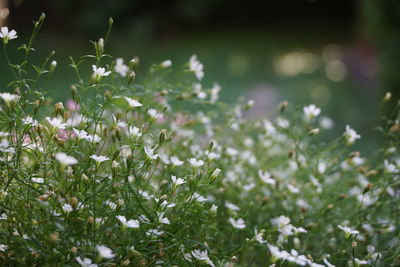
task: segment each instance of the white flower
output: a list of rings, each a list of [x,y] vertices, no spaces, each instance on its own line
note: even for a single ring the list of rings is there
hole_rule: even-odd
[[[179,159],[178,157],[174,156],[173,155],[170,159],[172,164],[176,166],[181,166],[184,162]]]
[[[210,209],[211,214],[212,213],[216,213],[218,209],[218,206],[214,204],[213,204]]]
[[[161,112],[160,114],[157,110],[153,109],[149,109],[147,112],[151,117],[155,119],[159,117],[160,115],[161,117]]]
[[[36,126],[38,125],[38,121],[29,116],[26,116],[28,117],[22,119],[22,123],[25,125]]]
[[[359,231],[351,229],[350,227],[338,225],[338,228],[344,231],[345,233],[345,235],[346,239],[350,237],[352,235],[360,234],[359,233]]]
[[[203,251],[199,250],[195,250],[191,252],[191,255],[196,259],[200,261],[204,261],[208,264],[213,267],[215,266],[211,260],[210,260],[208,256],[208,252],[207,250]]]
[[[186,182],[185,180],[181,178],[177,178],[177,177],[172,175],[171,177],[172,181],[176,186],[179,185],[186,183]]]
[[[274,180],[269,172],[263,172],[260,170],[258,170],[258,174],[262,181],[267,184],[274,185],[276,184],[276,181]]]
[[[125,216],[116,216],[116,217],[125,227],[130,228],[139,228],[140,224],[138,220],[134,220],[132,219],[128,221],[127,221]]]
[[[73,209],[71,205],[69,204],[63,204],[62,208],[64,212],[68,213],[73,211]]]
[[[389,173],[395,173],[397,168],[395,167],[397,166],[391,163],[387,160],[384,160],[384,170]]]
[[[64,129],[68,126],[67,125],[66,123],[62,123],[62,120],[58,118],[54,118],[46,117],[46,119],[51,126],[56,129]]]
[[[361,260],[357,258],[354,258],[355,263],[359,266],[360,265],[368,265],[369,264],[368,261],[364,260]]]
[[[76,257],[76,261],[83,267],[95,267],[99,266],[96,264],[92,264],[92,260],[88,258],[84,258],[82,261],[81,257]]]
[[[14,153],[15,151],[15,149],[14,148],[9,146],[9,142],[5,139],[3,139],[2,141],[1,139],[0,146],[0,151],[3,152],[10,153]]]
[[[107,71],[106,73],[105,68],[103,68],[99,67],[99,69],[96,65],[92,65],[93,72],[92,76],[96,81],[100,81],[102,77],[107,76],[111,73],[111,71]]]
[[[204,202],[208,200],[199,194],[200,193],[194,192],[191,198],[199,202]]]
[[[221,169],[217,168],[212,172],[211,177],[215,179],[216,178],[218,177],[221,172]]]
[[[93,155],[89,157],[97,162],[96,163],[100,164],[101,163],[105,161],[109,160],[109,157],[105,156],[101,156]]]
[[[346,129],[343,135],[345,138],[348,144],[353,144],[356,140],[361,138],[361,136],[357,134],[357,132],[348,125],[346,125]]]
[[[128,97],[124,97],[125,99],[128,103],[131,108],[138,107],[142,106],[142,104],[136,100]]]
[[[6,92],[7,93],[0,93],[0,97],[7,103],[13,102],[17,102],[20,98],[20,96],[15,94],[11,94]]]
[[[335,267],[335,265],[331,264],[325,257],[323,260],[324,264],[325,262],[326,267]]]
[[[135,127],[129,127],[129,132],[127,133],[131,136],[135,136],[139,137],[142,136],[142,133],[141,133],[139,128]]]
[[[8,245],[0,244],[0,252],[3,252],[7,250],[8,249]]]
[[[68,165],[73,165],[78,163],[78,161],[77,159],[62,152],[57,152],[59,153],[56,153],[55,157],[61,164]]]
[[[195,77],[196,76],[198,80],[200,80],[204,77],[203,64],[198,60],[196,55],[192,55],[189,61],[189,70],[195,73]]]
[[[123,63],[125,61],[121,58],[117,58],[116,60],[116,64],[115,65],[114,70],[122,76],[125,77],[127,74],[129,70],[129,67]]]
[[[328,117],[322,117],[319,122],[320,126],[324,129],[332,129],[334,127],[334,123],[333,120]]]
[[[146,154],[149,159],[156,160],[159,156],[158,154],[154,154],[154,150],[150,148],[144,147],[145,154]]]
[[[237,219],[239,220],[232,219],[234,218],[229,218],[229,222],[231,223],[233,227],[238,229],[242,229],[246,227],[244,220],[241,218]]]
[[[191,165],[195,167],[199,167],[203,165],[204,165],[204,161],[202,160],[198,160],[195,158],[189,158],[188,161]]]
[[[166,60],[162,62],[161,65],[163,68],[167,68],[172,66],[172,61],[170,60]]]
[[[17,32],[14,30],[9,31],[8,27],[1,27],[0,32],[0,38],[4,39],[3,40],[4,44],[7,44],[9,40],[15,39],[19,36],[17,36]]]
[[[225,205],[229,210],[234,211],[238,211],[241,209],[236,205],[226,201],[225,204]]]
[[[36,177],[30,179],[35,183],[39,183],[40,184],[44,183],[44,178],[34,178]]]
[[[102,245],[97,245],[96,247],[101,258],[105,258],[107,259],[114,258],[115,256],[110,248],[107,247]]]
[[[210,91],[210,101],[211,103],[215,103],[218,99],[219,97],[219,93],[221,90],[221,86],[219,84],[215,83],[214,84]]]
[[[307,120],[310,120],[316,117],[320,114],[321,110],[320,108],[316,107],[316,105],[312,104],[311,105],[305,106],[303,109],[304,114]]]
[[[88,140],[90,137],[86,131],[84,130],[80,130],[73,128],[73,131],[78,138],[79,139],[83,139]]]
[[[161,213],[158,213],[158,219],[160,223],[165,224],[170,224],[170,222],[168,218],[166,217],[164,217],[164,213],[163,212],[159,212]]]
[[[290,218],[289,218],[285,216],[281,215],[281,216],[271,219],[271,223],[278,226],[278,228],[281,228],[289,224],[290,224]]]

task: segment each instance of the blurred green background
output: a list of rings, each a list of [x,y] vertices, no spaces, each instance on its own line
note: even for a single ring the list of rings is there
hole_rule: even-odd
[[[62,1],[40,0],[35,1],[21,0],[0,0],[0,13],[1,23],[17,30],[20,37],[9,45],[11,57],[18,57],[18,53],[11,51],[29,38],[33,20],[37,19],[42,12],[46,12],[46,20],[35,46],[37,51],[33,57],[38,60],[44,59],[50,51],[55,50],[58,67],[52,78],[42,82],[41,86],[49,92],[52,97],[58,100],[66,99],[69,94],[69,85],[76,80],[72,69],[68,67],[70,54],[75,58],[91,52],[92,46],[89,41],[97,41],[106,32],[109,16],[115,20],[107,51],[115,57],[123,57],[127,62],[134,56],[139,56],[141,64],[137,76],[141,75],[152,64],[171,59],[176,70],[186,62],[192,54],[196,54],[205,67],[204,85],[210,87],[217,81],[222,87],[221,100],[232,103],[240,96],[257,101],[254,116],[273,116],[273,107],[283,99],[300,106],[313,103],[322,108],[323,114],[335,120],[335,127],[330,132],[333,137],[342,133],[346,124],[351,124],[363,137],[356,146],[363,151],[369,151],[379,145],[380,139],[373,126],[378,125],[380,101],[385,92],[391,90],[397,100],[400,85],[396,66],[400,58],[400,0],[290,0],[268,1],[208,0],[138,1],[116,0],[76,0]],[[4,87],[11,78],[10,72],[2,65],[0,75],[1,86]],[[0,60],[5,62],[2,54]]]

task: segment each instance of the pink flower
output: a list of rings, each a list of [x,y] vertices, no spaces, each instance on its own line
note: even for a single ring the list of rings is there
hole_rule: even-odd
[[[69,110],[74,111],[80,110],[80,105],[75,102],[71,99],[69,99],[68,101],[67,99],[66,105]]]

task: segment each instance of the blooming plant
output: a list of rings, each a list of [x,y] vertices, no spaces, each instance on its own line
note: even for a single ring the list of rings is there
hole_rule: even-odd
[[[391,118],[385,118],[382,128],[383,144],[378,152],[366,158],[350,146],[362,137],[348,125],[344,133],[330,142],[321,141],[319,134],[332,126],[332,121],[323,116],[323,111],[314,104],[298,109],[285,102],[280,106],[278,118],[253,119],[246,117],[244,111],[252,106],[250,102],[228,106],[218,101],[219,86],[215,84],[210,88],[198,83],[204,76],[203,66],[194,55],[180,70],[170,60],[154,65],[143,79],[135,80],[136,58],[125,65],[122,59],[105,54],[108,36],[94,43],[94,53],[77,60],[71,57],[71,65],[78,78],[71,85],[71,98],[65,105],[60,102],[52,104],[46,94],[38,88],[38,78],[56,70],[52,53],[41,66],[32,65],[29,60],[33,42],[44,20],[44,15],[34,25],[33,35],[28,44],[21,46],[25,57],[22,63],[12,62],[6,52],[17,37],[15,30],[1,29],[6,60],[15,80],[1,85],[0,136],[0,264],[8,266],[285,266],[291,265],[308,266],[399,266],[400,183],[399,103]],[[174,70],[191,78],[175,82],[167,75]],[[93,72],[88,78],[82,75],[82,68]]]

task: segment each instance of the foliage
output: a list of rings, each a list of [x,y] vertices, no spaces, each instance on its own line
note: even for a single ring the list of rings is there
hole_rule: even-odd
[[[351,144],[361,137],[348,125],[343,135],[327,143],[318,139],[319,132],[332,124],[314,104],[301,109],[284,102],[279,106],[279,116],[274,119],[256,120],[245,116],[245,111],[252,108],[252,101],[230,106],[218,102],[219,85],[204,89],[200,82],[204,74],[202,65],[194,55],[179,71],[174,71],[170,60],[152,66],[142,83],[135,83],[135,68],[140,63],[136,57],[127,64],[105,53],[109,30],[105,37],[94,43],[94,54],[70,60],[78,81],[71,85],[71,99],[65,106],[60,102],[53,104],[39,88],[39,79],[56,71],[57,62],[51,60],[53,53],[40,65],[30,64],[29,58],[34,40],[44,19],[43,15],[36,24],[29,43],[20,47],[25,56],[21,64],[12,63],[6,52],[12,40],[3,37],[4,51],[15,80],[6,85],[13,93],[0,93],[3,100],[0,113],[1,143],[0,261],[7,266],[25,265],[138,266],[187,266],[191,265],[232,266],[296,265],[323,266],[365,265],[386,266],[399,265],[399,144],[398,103],[394,121],[385,118],[385,126],[380,130],[385,141],[381,150],[367,158],[351,150]],[[91,68],[94,72],[89,78],[80,74],[82,68]],[[391,99],[388,93],[383,103]]]

